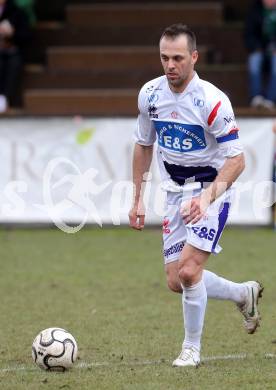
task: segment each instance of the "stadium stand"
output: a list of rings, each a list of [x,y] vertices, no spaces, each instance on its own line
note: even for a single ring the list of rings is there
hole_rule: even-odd
[[[265,116],[276,115],[273,111],[248,109],[248,88],[246,64],[247,53],[244,47],[243,34],[243,20],[250,0],[201,1],[197,2],[178,0],[170,3],[163,0],[147,2],[143,0],[139,2],[133,0],[117,2],[103,1],[99,3],[83,0],[81,5],[78,1],[61,1],[59,9],[56,2],[54,8],[58,20],[42,21],[37,23],[34,40],[28,58],[30,64],[26,67],[24,81],[24,109],[27,114],[36,115],[72,115],[76,114],[98,116],[137,115],[136,103],[138,91],[145,81],[158,76],[162,72],[156,45],[164,27],[171,23],[187,21],[197,34],[200,53],[200,62],[197,69],[201,77],[211,81],[228,94],[236,109],[237,114]],[[44,19],[38,14],[39,20]]]

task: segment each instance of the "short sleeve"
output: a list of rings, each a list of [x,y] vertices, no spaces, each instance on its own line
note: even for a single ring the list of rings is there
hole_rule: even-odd
[[[231,102],[225,94],[221,93],[218,98],[214,105],[210,109],[208,116],[208,124],[209,132],[214,135],[219,148],[223,153],[224,157],[233,157],[242,153],[243,149],[239,139],[239,129],[237,125]]]
[[[137,124],[136,129],[134,135],[135,142],[142,145],[149,146],[155,143],[156,138],[156,134],[154,126],[148,115],[148,103],[147,105],[148,98],[144,86],[140,92],[138,98],[138,104],[139,114],[137,120]]]

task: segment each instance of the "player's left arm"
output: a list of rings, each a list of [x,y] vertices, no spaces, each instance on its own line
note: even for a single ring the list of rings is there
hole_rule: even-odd
[[[183,216],[185,223],[196,223],[203,217],[209,205],[225,192],[237,179],[244,169],[245,165],[243,150],[238,137],[238,129],[231,104],[228,98],[224,94],[222,97],[213,108],[208,116],[208,123],[210,131],[215,137],[218,145],[226,159],[224,164],[219,171],[215,180],[204,190],[202,192],[200,196],[192,198],[189,202],[186,202],[181,209],[181,213]]]

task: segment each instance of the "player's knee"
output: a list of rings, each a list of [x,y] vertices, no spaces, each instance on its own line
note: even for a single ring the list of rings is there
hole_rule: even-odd
[[[179,278],[182,284],[187,286],[192,285],[193,285],[195,281],[197,276],[197,272],[196,267],[193,267],[193,265],[185,265],[185,264],[179,268]]]
[[[178,293],[182,293],[182,291],[183,291],[179,280],[175,281],[177,280],[171,279],[167,277],[167,285],[169,289],[173,292]]]

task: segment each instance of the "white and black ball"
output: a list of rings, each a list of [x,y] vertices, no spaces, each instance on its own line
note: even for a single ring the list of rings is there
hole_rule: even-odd
[[[73,363],[76,361],[78,349],[76,340],[70,333],[63,329],[54,327],[43,330],[39,333],[35,339],[32,346],[32,356],[35,363],[42,369],[50,371],[64,371],[72,367]]]

